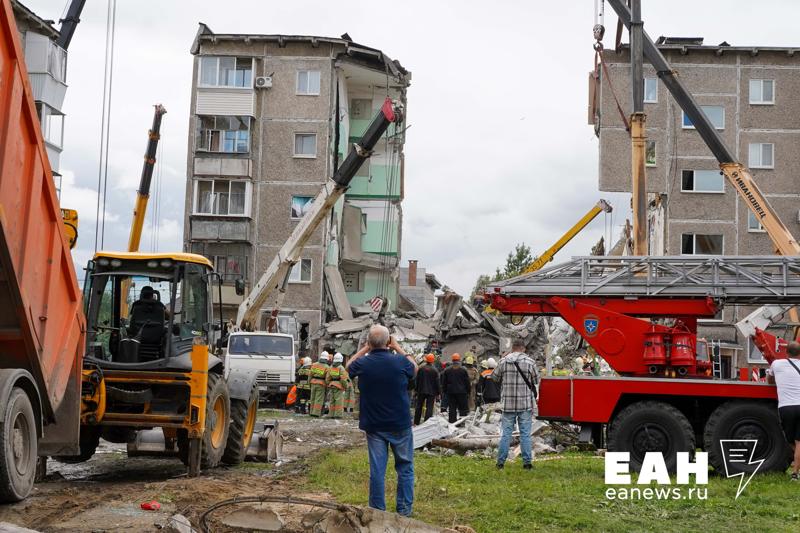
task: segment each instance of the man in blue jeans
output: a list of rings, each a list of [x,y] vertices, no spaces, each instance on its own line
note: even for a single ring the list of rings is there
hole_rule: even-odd
[[[502,469],[507,458],[511,439],[515,424],[519,425],[521,450],[524,469],[532,469],[532,442],[531,437],[532,415],[535,399],[534,391],[538,381],[538,373],[532,359],[525,354],[525,344],[520,340],[515,340],[512,344],[512,352],[506,355],[497,366],[491,375],[494,380],[501,383],[501,407],[503,412],[501,426],[502,434],[498,449],[497,468]]]
[[[412,356],[407,356],[384,326],[376,325],[370,328],[367,343],[351,358],[346,367],[351,378],[358,377],[360,415],[359,428],[366,432],[370,467],[370,484],[369,507],[385,511],[385,476],[390,446],[394,456],[397,479],[396,512],[401,515],[411,516],[414,490],[413,438],[408,385],[415,375],[418,367]]]

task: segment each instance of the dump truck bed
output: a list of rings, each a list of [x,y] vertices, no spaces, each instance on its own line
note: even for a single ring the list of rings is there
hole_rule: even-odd
[[[77,442],[80,402],[80,375],[84,345],[85,325],[81,294],[62,224],[59,204],[24,61],[24,54],[10,4],[7,0],[0,0],[0,368],[23,368],[32,375],[38,388],[42,417],[47,424],[39,453],[67,452],[70,442]]]

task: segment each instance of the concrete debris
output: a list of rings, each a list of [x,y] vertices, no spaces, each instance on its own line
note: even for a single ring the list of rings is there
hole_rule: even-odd
[[[196,532],[188,518],[181,514],[173,514],[168,520],[164,528],[164,530],[170,533],[196,533]]]
[[[0,533],[39,533],[38,531],[22,527],[6,522],[0,522]]]
[[[433,416],[423,423],[413,428],[413,433],[414,449],[418,449],[430,443],[432,440],[446,438],[454,433],[454,429],[443,416]]]
[[[353,318],[353,314],[350,306],[342,277],[338,267],[334,266],[325,266],[324,271],[325,279],[329,294],[334,305],[336,313],[341,319],[348,320]]]
[[[262,504],[260,505],[245,507],[237,510],[225,516],[220,520],[223,524],[236,530],[249,531],[261,531],[270,532],[283,530],[285,523],[281,516],[267,505]]]

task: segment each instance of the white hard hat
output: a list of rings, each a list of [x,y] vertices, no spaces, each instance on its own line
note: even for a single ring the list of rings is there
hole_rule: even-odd
[[[310,357],[304,357],[302,360],[302,364],[305,365],[309,365],[313,362],[312,361]]]
[[[495,368],[497,367],[497,363],[495,359],[491,357],[487,359],[488,367],[491,368]]]
[[[334,356],[333,358],[333,362],[335,363],[339,363],[343,362],[343,358],[342,354],[337,352]]]
[[[328,362],[330,359],[330,355],[327,351],[323,351],[320,356],[318,360]]]
[[[557,355],[554,359],[554,364],[557,365],[563,365],[563,361],[562,357]]]

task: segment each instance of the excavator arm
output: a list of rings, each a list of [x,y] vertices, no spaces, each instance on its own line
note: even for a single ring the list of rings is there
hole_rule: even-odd
[[[360,141],[353,145],[347,157],[313,200],[309,210],[294,230],[248,295],[240,305],[237,316],[237,325],[244,330],[251,330],[257,328],[260,311],[271,295],[277,291],[277,300],[271,313],[268,330],[273,330],[288,284],[288,279],[292,268],[300,259],[303,248],[323,221],[329,215],[337,201],[346,191],[352,179],[365,160],[370,157],[373,149],[390,124],[402,122],[403,110],[401,104],[387,97],[380,111],[370,124]]]
[[[602,212],[610,213],[612,209],[611,205],[606,201],[602,199],[593,207],[552,246],[543,253],[536,259],[524,270],[524,274],[530,273],[539,270],[552,260],[555,255]]]

